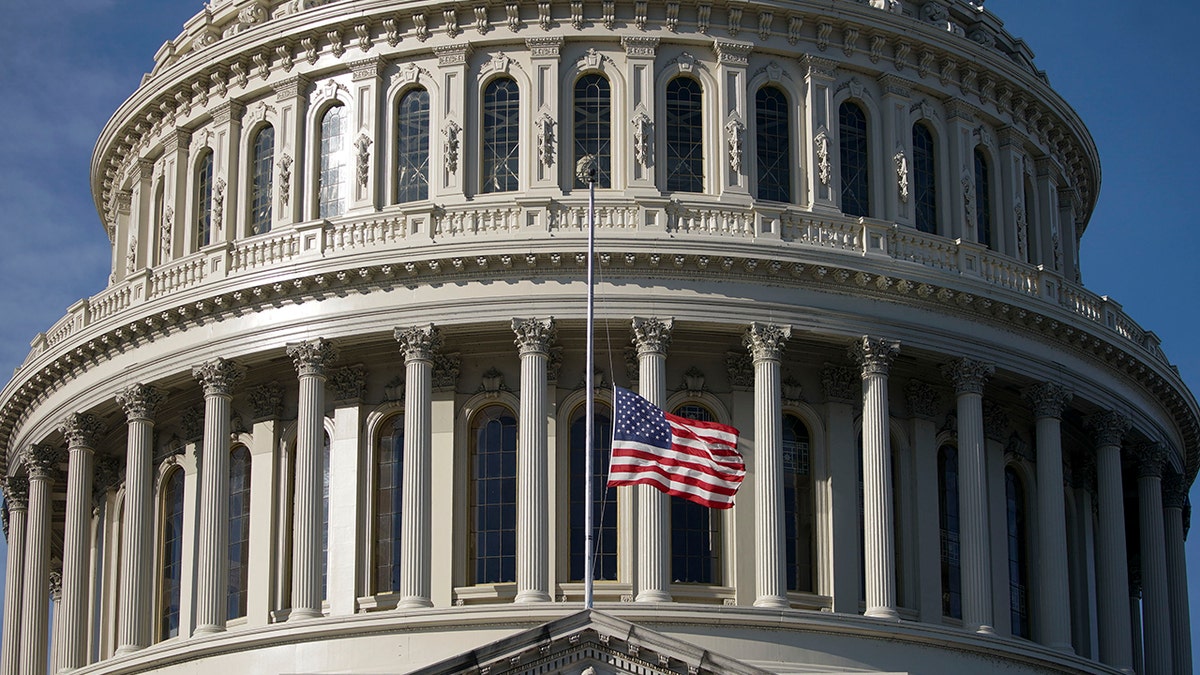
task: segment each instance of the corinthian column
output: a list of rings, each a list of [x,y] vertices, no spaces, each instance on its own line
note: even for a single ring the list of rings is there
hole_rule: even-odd
[[[1161,475],[1168,456],[1163,446],[1157,443],[1146,443],[1135,448],[1134,453],[1138,468],[1138,486],[1140,562],[1143,595],[1144,647],[1145,675],[1166,675],[1180,671],[1172,669],[1171,628],[1165,539],[1164,534]]]
[[[25,452],[25,460],[29,481],[28,522],[24,581],[22,588],[20,663],[19,672],[25,675],[40,675],[47,670],[47,633],[50,579],[49,561],[51,509],[50,494],[53,474],[62,454],[60,450],[49,446],[34,445]]]
[[[549,563],[547,522],[548,496],[547,473],[547,427],[546,412],[547,366],[550,346],[556,334],[554,320],[550,318],[545,320],[529,319],[513,319],[512,324],[521,360],[521,373],[517,463],[517,591],[515,603],[550,601],[548,571]]]
[[[9,476],[6,482],[5,495],[9,513],[9,527],[7,535],[7,552],[3,623],[3,636],[0,642],[0,675],[18,675],[19,651],[23,612],[21,603],[23,592],[26,534],[26,522],[29,493],[29,479],[24,476]]]
[[[152,575],[152,454],[154,419],[157,407],[166,397],[157,388],[143,384],[134,384],[119,392],[115,400],[123,407],[127,421],[127,440],[125,490],[122,530],[124,534],[120,566],[122,579],[151,579]],[[120,583],[118,617],[118,654],[128,653],[147,646],[150,641],[151,597],[149,584]]]
[[[866,616],[897,620],[896,599],[894,523],[889,423],[888,374],[891,364],[899,350],[899,343],[875,337],[864,336],[850,347],[850,357],[861,364],[863,406],[862,433],[865,594]]]
[[[782,470],[782,433],[780,373],[780,358],[785,345],[791,334],[791,327],[756,323],[751,324],[742,341],[751,353],[755,371],[755,522],[756,576],[757,598],[754,604],[760,607],[788,608],[784,545],[785,531],[781,517],[784,512],[784,490]]]
[[[1067,541],[1063,484],[1061,427],[1061,415],[1073,394],[1060,385],[1047,382],[1033,387],[1026,392],[1026,398],[1033,406],[1036,422],[1036,430],[1038,546],[1039,555],[1037,568],[1040,585],[1037,602],[1040,641],[1049,648],[1072,653],[1069,581],[1067,571]]]
[[[318,338],[309,341],[287,345],[286,352],[293,360],[299,379],[298,415],[295,460],[291,610],[288,621],[322,617],[322,551],[323,449],[326,369],[337,357],[336,347],[328,340]]]
[[[218,358],[193,368],[193,376],[202,384],[205,400],[200,502],[200,522],[197,547],[196,586],[196,635],[224,631],[227,617],[228,573],[228,513],[229,491],[228,474],[232,389],[244,377],[244,369],[233,362]]]
[[[1163,479],[1163,495],[1164,531],[1166,543],[1166,559],[1171,618],[1172,662],[1177,673],[1193,673],[1186,561],[1184,545],[1183,512],[1188,487],[1184,477],[1171,471]]]
[[[401,525],[400,598],[397,608],[431,607],[431,539],[432,383],[433,355],[442,343],[440,332],[433,324],[405,329],[395,329],[395,339],[400,342],[406,369]]]
[[[638,561],[636,602],[670,602],[670,532],[668,496],[651,486],[637,485],[638,525],[636,542]],[[666,394],[665,379],[665,361],[673,324],[673,319],[660,320],[656,318],[633,318],[633,339],[637,347],[639,362],[639,394],[653,404],[660,407],[665,403]]]
[[[1122,440],[1131,425],[1128,418],[1114,411],[1098,415],[1089,420],[1097,441],[1097,490],[1098,494],[1097,563],[1097,602],[1099,617],[1099,640],[1101,661],[1117,669],[1131,670],[1133,661],[1129,607],[1129,591],[1120,449]]]
[[[943,367],[943,374],[954,383],[957,399],[957,421],[959,453],[960,551],[963,625],[969,630],[988,634],[993,633],[992,587],[988,540],[987,483],[982,404],[982,392],[987,381],[994,372],[994,365],[963,357]]]
[[[97,441],[104,425],[94,415],[76,413],[68,416],[59,429],[67,441],[69,457],[67,484],[67,496],[63,544],[61,600],[55,622],[60,625],[57,634],[60,643],[55,646],[57,668],[59,672],[77,669],[87,664],[88,589],[90,553],[90,534],[94,454]]]

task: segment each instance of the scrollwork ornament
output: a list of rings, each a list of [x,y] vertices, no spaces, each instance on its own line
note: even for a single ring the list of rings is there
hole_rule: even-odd
[[[205,396],[230,396],[234,386],[245,377],[245,369],[235,362],[219,357],[193,368],[193,377],[201,383]]]
[[[10,510],[15,509],[22,510],[27,509],[29,492],[29,481],[27,476],[14,475],[7,477],[5,484],[5,498]]]
[[[671,339],[671,333],[673,326],[673,319],[644,318],[634,317],[632,327],[632,341],[636,346],[638,355],[651,354],[657,354],[666,355]]]
[[[364,396],[367,372],[364,366],[359,364],[338,368],[328,369],[328,381],[334,394],[334,401],[354,401],[361,400]]]
[[[886,376],[890,370],[890,366],[899,352],[900,344],[895,341],[877,337],[863,336],[850,345],[849,352],[849,358],[862,366],[861,377],[865,379],[870,376],[880,375]]]
[[[286,350],[287,355],[292,359],[298,375],[303,376],[309,375],[324,376],[326,368],[337,358],[337,350],[335,345],[330,341],[323,338],[317,338],[311,340],[287,345]]]
[[[83,448],[94,449],[98,443],[99,437],[105,430],[105,425],[98,417],[89,413],[73,413],[68,415],[60,425],[59,430],[66,440],[69,448]]]
[[[223,178],[218,177],[213,184],[212,203],[212,212],[211,217],[214,234],[220,233],[222,228],[226,183]]]
[[[1162,443],[1150,441],[1136,444],[1129,450],[1137,465],[1138,478],[1161,478],[1168,461],[1168,452]]]
[[[791,326],[752,322],[743,337],[743,344],[750,352],[755,363],[762,361],[779,361],[787,341],[791,336]]]
[[[543,112],[537,119],[536,123],[538,150],[539,159],[543,166],[548,167],[552,166],[554,162],[555,148],[555,134],[554,129],[555,123],[553,118],[549,112]]]
[[[458,166],[461,126],[455,120],[449,120],[442,132],[444,139],[444,152],[446,163],[447,171],[452,174],[457,173]]]
[[[1126,416],[1116,411],[1107,411],[1092,416],[1087,421],[1087,425],[1094,435],[1098,445],[1102,447],[1111,446],[1120,447],[1125,435],[1131,427],[1131,420]]]
[[[354,146],[356,150],[357,163],[357,177],[360,188],[365,188],[369,182],[370,160],[370,156],[369,149],[372,144],[372,140],[363,132],[354,142]]]
[[[286,208],[290,200],[291,167],[294,161],[290,155],[285,153],[280,156],[279,165],[279,202],[281,208]]]
[[[972,393],[981,395],[988,380],[994,374],[995,368],[993,364],[969,358],[960,358],[942,366],[942,374],[954,384],[956,394]]]
[[[728,351],[725,360],[727,375],[731,386],[747,390],[753,388],[754,382],[754,375],[753,362],[750,355],[742,351]]]
[[[838,365],[826,365],[822,372],[822,388],[827,399],[834,402],[851,403],[861,398],[860,374],[850,367]]]
[[[400,350],[403,355],[406,363],[413,361],[432,361],[435,353],[442,345],[443,341],[440,330],[433,323],[407,328],[397,328],[394,332],[394,337],[400,344]]]
[[[1057,383],[1047,382],[1030,387],[1025,393],[1025,397],[1032,407],[1036,418],[1050,418],[1061,419],[1065,407],[1073,399],[1073,393],[1065,387]]]
[[[631,122],[634,128],[633,139],[633,148],[635,161],[643,168],[648,168],[650,164],[651,152],[651,140],[653,133],[653,123],[646,111],[641,111],[636,114]]]
[[[741,172],[743,136],[745,127],[740,118],[735,116],[726,123],[725,130],[727,136],[729,165],[732,173],[737,174]]]
[[[545,319],[531,318],[527,319],[513,318],[511,326],[517,337],[514,343],[518,347],[521,357],[529,354],[550,355],[550,348],[556,336],[556,326],[553,317]]]
[[[909,198],[909,175],[908,160],[902,148],[896,152],[893,158],[896,168],[898,194],[902,203],[907,203]]]
[[[166,394],[156,386],[139,383],[135,383],[126,387],[117,394],[115,398],[124,411],[129,421],[138,420],[153,421],[158,407],[166,398]]]
[[[433,358],[432,385],[434,390],[450,391],[455,388],[460,375],[461,365],[461,354],[457,353],[448,354],[437,352]]]
[[[831,169],[829,147],[829,139],[827,133],[823,129],[814,137],[814,145],[817,158],[818,174],[821,184],[828,187],[831,183]]]
[[[249,392],[249,399],[255,419],[277,419],[282,416],[283,404],[283,390],[279,382],[269,382],[255,388]]]

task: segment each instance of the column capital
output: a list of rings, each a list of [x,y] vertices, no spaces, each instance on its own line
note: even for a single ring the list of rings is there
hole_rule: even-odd
[[[282,416],[283,402],[283,390],[279,382],[270,382],[252,389],[249,393],[249,397],[254,416],[256,420],[277,419]]]
[[[28,505],[29,485],[28,477],[14,475],[7,478],[5,482],[5,496],[9,509],[26,510]]]
[[[669,347],[673,328],[673,319],[669,318],[665,319],[634,317],[632,324],[632,340],[637,348],[638,355],[649,354],[659,354],[665,356]]]
[[[323,338],[316,338],[311,340],[286,345],[286,353],[292,360],[299,376],[311,375],[318,376],[324,376],[326,367],[337,358],[337,348],[332,342]]]
[[[972,393],[981,395],[987,382],[994,373],[995,369],[993,364],[986,362],[968,358],[960,358],[942,366],[942,372],[945,377],[953,382],[956,394]]]
[[[863,378],[873,375],[879,375],[886,376],[892,363],[899,352],[900,346],[899,342],[883,338],[868,336],[862,336],[850,345],[848,354],[851,359],[862,367],[861,374]]]
[[[232,389],[245,376],[245,369],[236,363],[222,358],[216,358],[201,365],[193,367],[193,377],[201,383],[206,397],[216,395],[231,395]]]
[[[433,361],[434,353],[444,345],[440,330],[433,323],[406,328],[395,328],[394,337],[400,344],[400,350],[404,357],[406,364],[412,361]]]
[[[556,327],[553,317],[545,319],[525,319],[513,318],[511,326],[517,337],[514,343],[518,348],[521,356],[532,354],[550,356],[550,348],[556,337]]]
[[[914,417],[930,419],[936,415],[936,410],[940,397],[936,389],[928,383],[918,380],[910,380],[905,388],[906,400],[909,414]]]
[[[52,571],[49,575],[49,592],[51,600],[58,604],[61,601],[62,587],[62,573],[59,571]]]
[[[1168,459],[1168,455],[1165,445],[1158,442],[1150,441],[1135,444],[1129,449],[1129,453],[1136,463],[1139,478],[1161,478]]]
[[[1051,382],[1043,382],[1028,388],[1023,392],[1024,398],[1031,404],[1036,418],[1048,418],[1061,419],[1064,409],[1073,397],[1073,392],[1062,385]]]
[[[787,341],[791,336],[791,327],[787,325],[778,325],[752,322],[743,337],[743,345],[751,352],[754,362],[765,361],[778,361]]]
[[[123,408],[128,421],[142,420],[153,421],[159,404],[166,400],[167,395],[155,386],[139,383],[135,383],[121,390],[115,397],[118,404]]]
[[[72,413],[66,417],[59,427],[60,432],[64,435],[69,449],[81,448],[92,449],[96,447],[99,436],[105,431],[105,426],[101,420],[91,413]]]
[[[63,460],[63,453],[60,448],[48,445],[34,444],[25,450],[24,455],[25,463],[30,480],[36,479],[47,480],[51,478],[57,466]]]
[[[1107,411],[1091,416],[1087,421],[1087,425],[1092,431],[1095,436],[1099,446],[1120,446],[1125,435],[1131,426],[1131,420],[1126,416],[1116,411]]]
[[[1183,509],[1185,504],[1188,492],[1188,486],[1183,476],[1173,471],[1168,471],[1163,475],[1162,482],[1162,497],[1164,509],[1170,508]]]

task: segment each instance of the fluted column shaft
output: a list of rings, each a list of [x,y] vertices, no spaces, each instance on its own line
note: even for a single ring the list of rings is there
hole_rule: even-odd
[[[155,408],[165,397],[154,387],[136,383],[118,393],[117,400],[127,415],[127,435],[125,490],[122,529],[124,533],[120,566],[122,579],[152,579],[153,554],[151,530],[153,521],[152,502],[152,451]],[[128,653],[150,645],[151,595],[149,584],[124,583],[119,585],[118,631],[117,654]]]
[[[1072,652],[1071,637],[1070,591],[1067,567],[1067,540],[1063,483],[1061,425],[1062,411],[1073,395],[1058,384],[1044,383],[1027,391],[1027,397],[1033,405],[1036,423],[1038,549],[1039,553],[1037,569],[1040,582],[1037,600],[1039,636],[1042,644],[1059,651]]]
[[[404,454],[402,485],[400,597],[398,608],[431,607],[431,538],[432,382],[433,352],[442,344],[439,330],[431,324],[405,330],[397,329],[395,334],[404,355],[406,372],[405,381]]]
[[[960,359],[945,367],[945,375],[954,382],[957,400],[957,420],[959,464],[960,554],[963,625],[966,629],[982,633],[993,633],[992,581],[990,559],[985,442],[982,407],[982,395],[986,382],[994,372],[994,365],[969,359]]]
[[[197,539],[195,615],[197,635],[224,631],[227,617],[228,573],[228,512],[229,490],[228,473],[230,442],[232,387],[242,378],[244,371],[233,363],[219,358],[193,369],[193,374],[203,387],[205,400],[204,427],[200,473],[199,529]]]
[[[551,601],[549,590],[549,549],[547,523],[548,495],[547,468],[547,365],[550,347],[555,335],[554,319],[514,319],[512,323],[520,356],[521,374],[517,458],[516,603]]]
[[[287,354],[292,358],[298,374],[299,387],[294,496],[291,610],[288,621],[295,621],[321,617],[323,613],[322,572],[323,462],[326,367],[336,358],[336,350],[331,342],[319,338],[287,346]]]
[[[785,530],[782,518],[785,509],[782,467],[782,433],[780,360],[782,351],[791,333],[791,327],[752,323],[742,342],[751,351],[755,373],[755,433],[754,437],[755,495],[756,607],[789,608],[785,570]]]
[[[851,357],[861,364],[863,406],[862,431],[865,596],[866,616],[897,620],[894,525],[889,424],[888,373],[892,362],[899,350],[898,342],[865,336],[851,346]]]
[[[1171,629],[1165,540],[1163,522],[1162,485],[1161,479],[1163,467],[1167,457],[1162,446],[1156,443],[1141,446],[1135,453],[1138,463],[1138,500],[1140,557],[1143,597],[1144,649],[1145,675],[1168,675],[1174,671],[1172,667]]]
[[[636,602],[670,602],[670,516],[668,496],[651,486],[637,485],[637,546],[638,566]],[[635,318],[633,324],[633,339],[637,347],[639,363],[639,394],[653,404],[660,407],[664,404],[666,396],[665,373],[665,361],[673,323],[671,319]]]
[[[7,551],[3,623],[3,635],[0,641],[0,675],[18,675],[19,652],[23,612],[22,603],[26,549],[26,531],[29,491],[29,480],[23,476],[12,476],[7,479],[6,493],[9,515],[9,529],[7,539]]]
[[[1097,596],[1100,655],[1101,661],[1118,669],[1131,669],[1133,661],[1129,607],[1129,592],[1120,450],[1122,437],[1129,427],[1129,419],[1116,413],[1106,413],[1091,420],[1097,436],[1097,459],[1096,463],[1098,500],[1097,557]]]
[[[1187,580],[1187,572],[1184,543],[1183,508],[1187,493],[1187,484],[1181,475],[1170,473],[1164,477],[1163,498],[1163,512],[1171,627],[1172,663],[1177,673],[1193,673],[1190,628],[1190,617]]]
[[[101,422],[93,414],[71,414],[60,428],[68,444],[68,458],[67,495],[63,542],[61,599],[55,621],[59,626],[56,635],[59,643],[55,645],[56,667],[59,672],[77,669],[87,664],[88,624],[88,600],[90,551],[92,488],[94,469],[94,455],[97,438],[103,429]]]
[[[52,474],[60,454],[57,449],[44,446],[34,446],[26,454],[29,484],[28,519],[26,537],[26,553],[24,582],[22,588],[20,663],[19,674],[24,675],[44,675],[47,667],[48,618],[50,583],[49,559],[51,511],[50,495]]]

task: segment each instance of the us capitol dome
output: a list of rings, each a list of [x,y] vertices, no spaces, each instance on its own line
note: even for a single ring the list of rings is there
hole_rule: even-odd
[[[90,186],[113,252],[110,282],[43,333],[0,396],[0,449],[8,555],[0,673],[588,673],[1191,673],[1184,539],[1190,509],[1185,496],[1200,466],[1200,408],[1150,330],[1080,283],[1079,247],[1101,186],[1098,152],[1085,125],[984,2],[885,0],[570,0],[445,2],[368,0],[212,0],[157,52],[153,69],[106,125],[94,151]],[[711,510],[642,486],[605,490],[613,384],[632,388],[667,412],[737,426],[748,474],[731,510]],[[585,343],[588,187],[574,170],[584,156],[596,156],[596,516],[595,608],[583,605]]]

